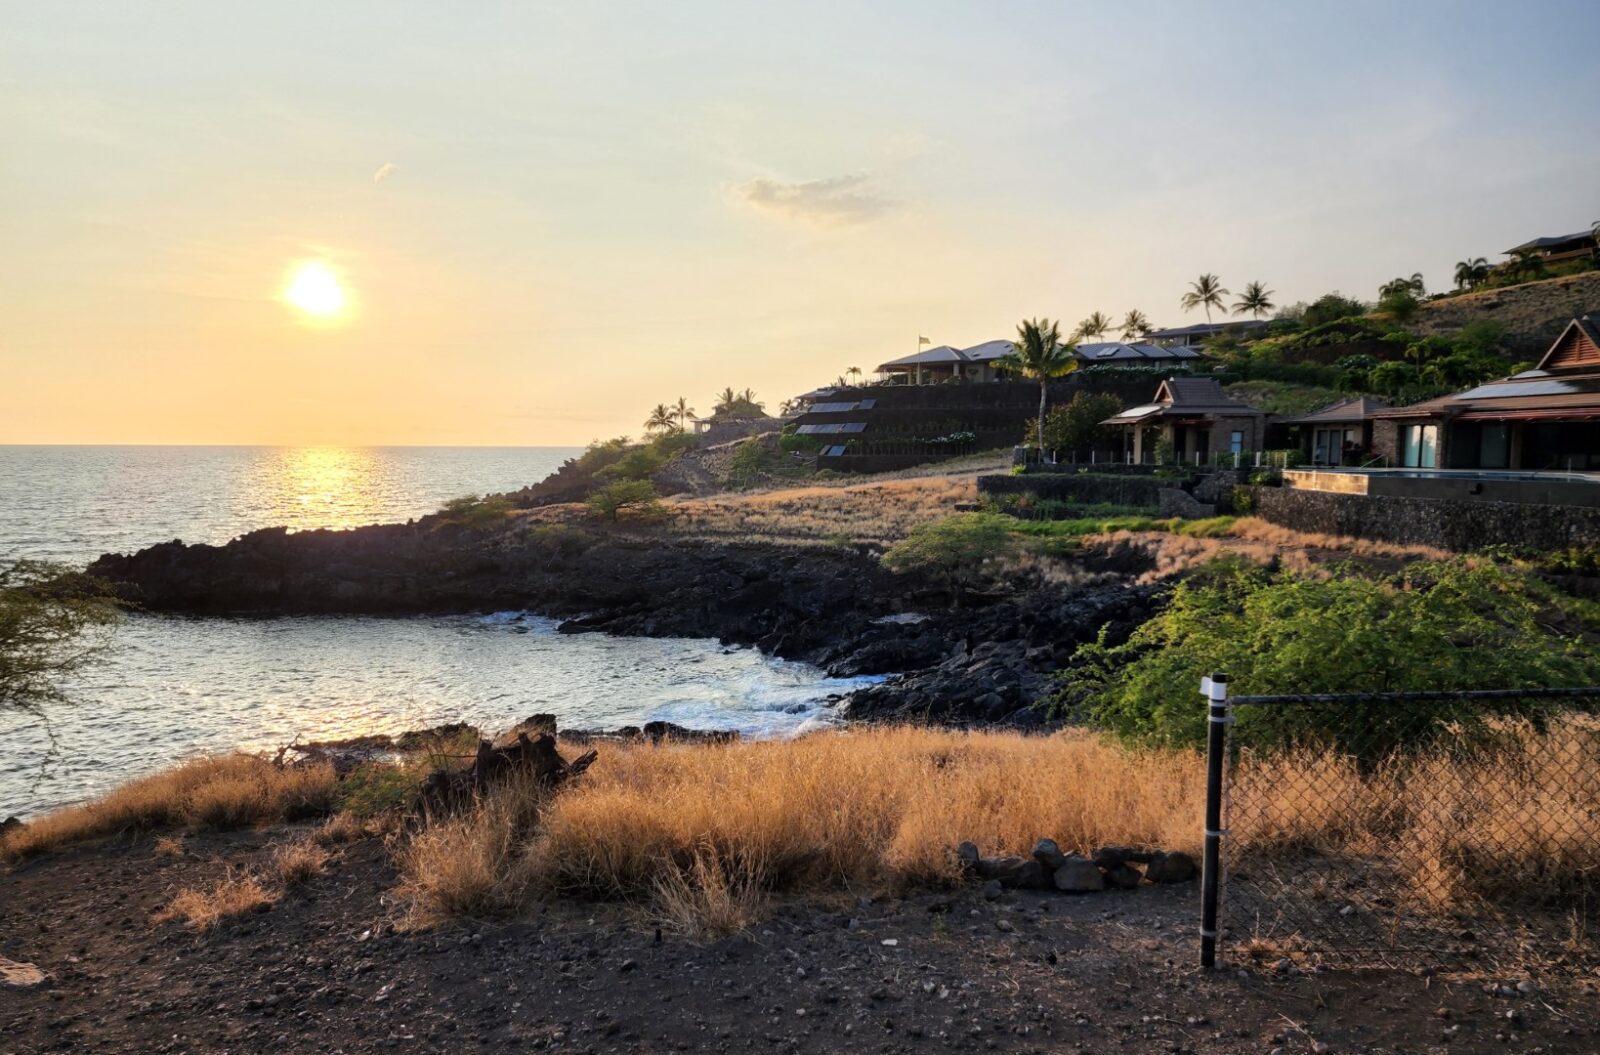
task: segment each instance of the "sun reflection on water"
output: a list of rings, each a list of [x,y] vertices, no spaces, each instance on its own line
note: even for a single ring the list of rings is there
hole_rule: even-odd
[[[324,528],[343,529],[373,523],[386,504],[385,488],[387,475],[385,463],[371,448],[322,446],[312,447],[280,448],[269,471],[273,478],[275,501],[270,522],[286,524],[293,530]]]

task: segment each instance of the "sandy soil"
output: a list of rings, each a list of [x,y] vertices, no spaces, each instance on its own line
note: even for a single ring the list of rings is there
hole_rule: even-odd
[[[282,831],[187,837],[182,857],[158,856],[151,838],[74,848],[0,873],[0,957],[37,964],[50,977],[33,988],[0,987],[0,1052],[150,1053],[568,1051],[1001,1052],[1440,1052],[1600,1052],[1600,1001],[1594,979],[1541,980],[1528,992],[1505,998],[1485,992],[1485,981],[1369,973],[1279,974],[1262,967],[1205,973],[1196,966],[1194,885],[1087,896],[1009,894],[993,903],[974,892],[826,905],[787,905],[745,935],[700,944],[667,932],[622,906],[565,904],[526,920],[467,923],[412,934],[394,931],[393,874],[384,847],[373,839],[349,846],[330,870],[268,911],[225,922],[208,934],[149,920],[178,887],[216,880],[230,867],[260,866],[267,847],[293,833]]]

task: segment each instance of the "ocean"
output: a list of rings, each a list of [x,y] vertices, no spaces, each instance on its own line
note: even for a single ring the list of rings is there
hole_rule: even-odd
[[[0,815],[27,816],[92,794],[195,753],[233,749],[271,750],[285,743],[410,729],[460,719],[493,728],[539,712],[555,713],[565,726],[599,728],[659,719],[758,736],[783,736],[832,722],[832,698],[877,679],[828,679],[814,668],[703,640],[561,635],[538,613],[504,612],[440,618],[301,617],[268,619],[210,619],[134,614],[111,632],[105,657],[66,685],[70,700],[35,714],[0,713]],[[420,517],[455,496],[512,490],[541,479],[578,451],[570,448],[0,447],[0,561],[24,558],[84,564],[104,552],[129,552],[163,540],[220,543],[259,527],[341,528]]]

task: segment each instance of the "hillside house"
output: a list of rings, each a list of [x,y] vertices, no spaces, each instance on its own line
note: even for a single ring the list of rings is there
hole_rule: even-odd
[[[1377,414],[1390,409],[1387,402],[1364,396],[1339,402],[1310,414],[1284,420],[1280,423],[1298,435],[1300,449],[1312,465],[1321,466],[1360,465],[1374,458],[1374,429]]]
[[[1402,468],[1600,472],[1600,312],[1573,319],[1532,370],[1483,384],[1463,392],[1411,406],[1380,411],[1373,417],[1393,424],[1386,451]]]
[[[1161,382],[1152,401],[1123,411],[1102,423],[1126,430],[1125,452],[1131,462],[1140,463],[1151,460],[1159,443],[1170,443],[1177,462],[1205,462],[1212,454],[1243,453],[1262,449],[1267,414],[1227,396],[1215,379],[1207,377],[1171,377]]]

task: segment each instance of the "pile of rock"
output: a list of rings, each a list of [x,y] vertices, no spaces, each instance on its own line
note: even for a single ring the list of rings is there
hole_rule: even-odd
[[[1139,850],[1121,847],[1104,847],[1090,857],[1063,852],[1055,841],[1047,838],[1038,840],[1029,858],[1014,856],[982,857],[975,843],[963,842],[956,851],[967,876],[986,883],[986,892],[997,896],[1002,889],[1054,890],[1067,893],[1089,893],[1109,889],[1133,889],[1145,881],[1161,885],[1191,881],[1198,873],[1194,859],[1184,853]]]

